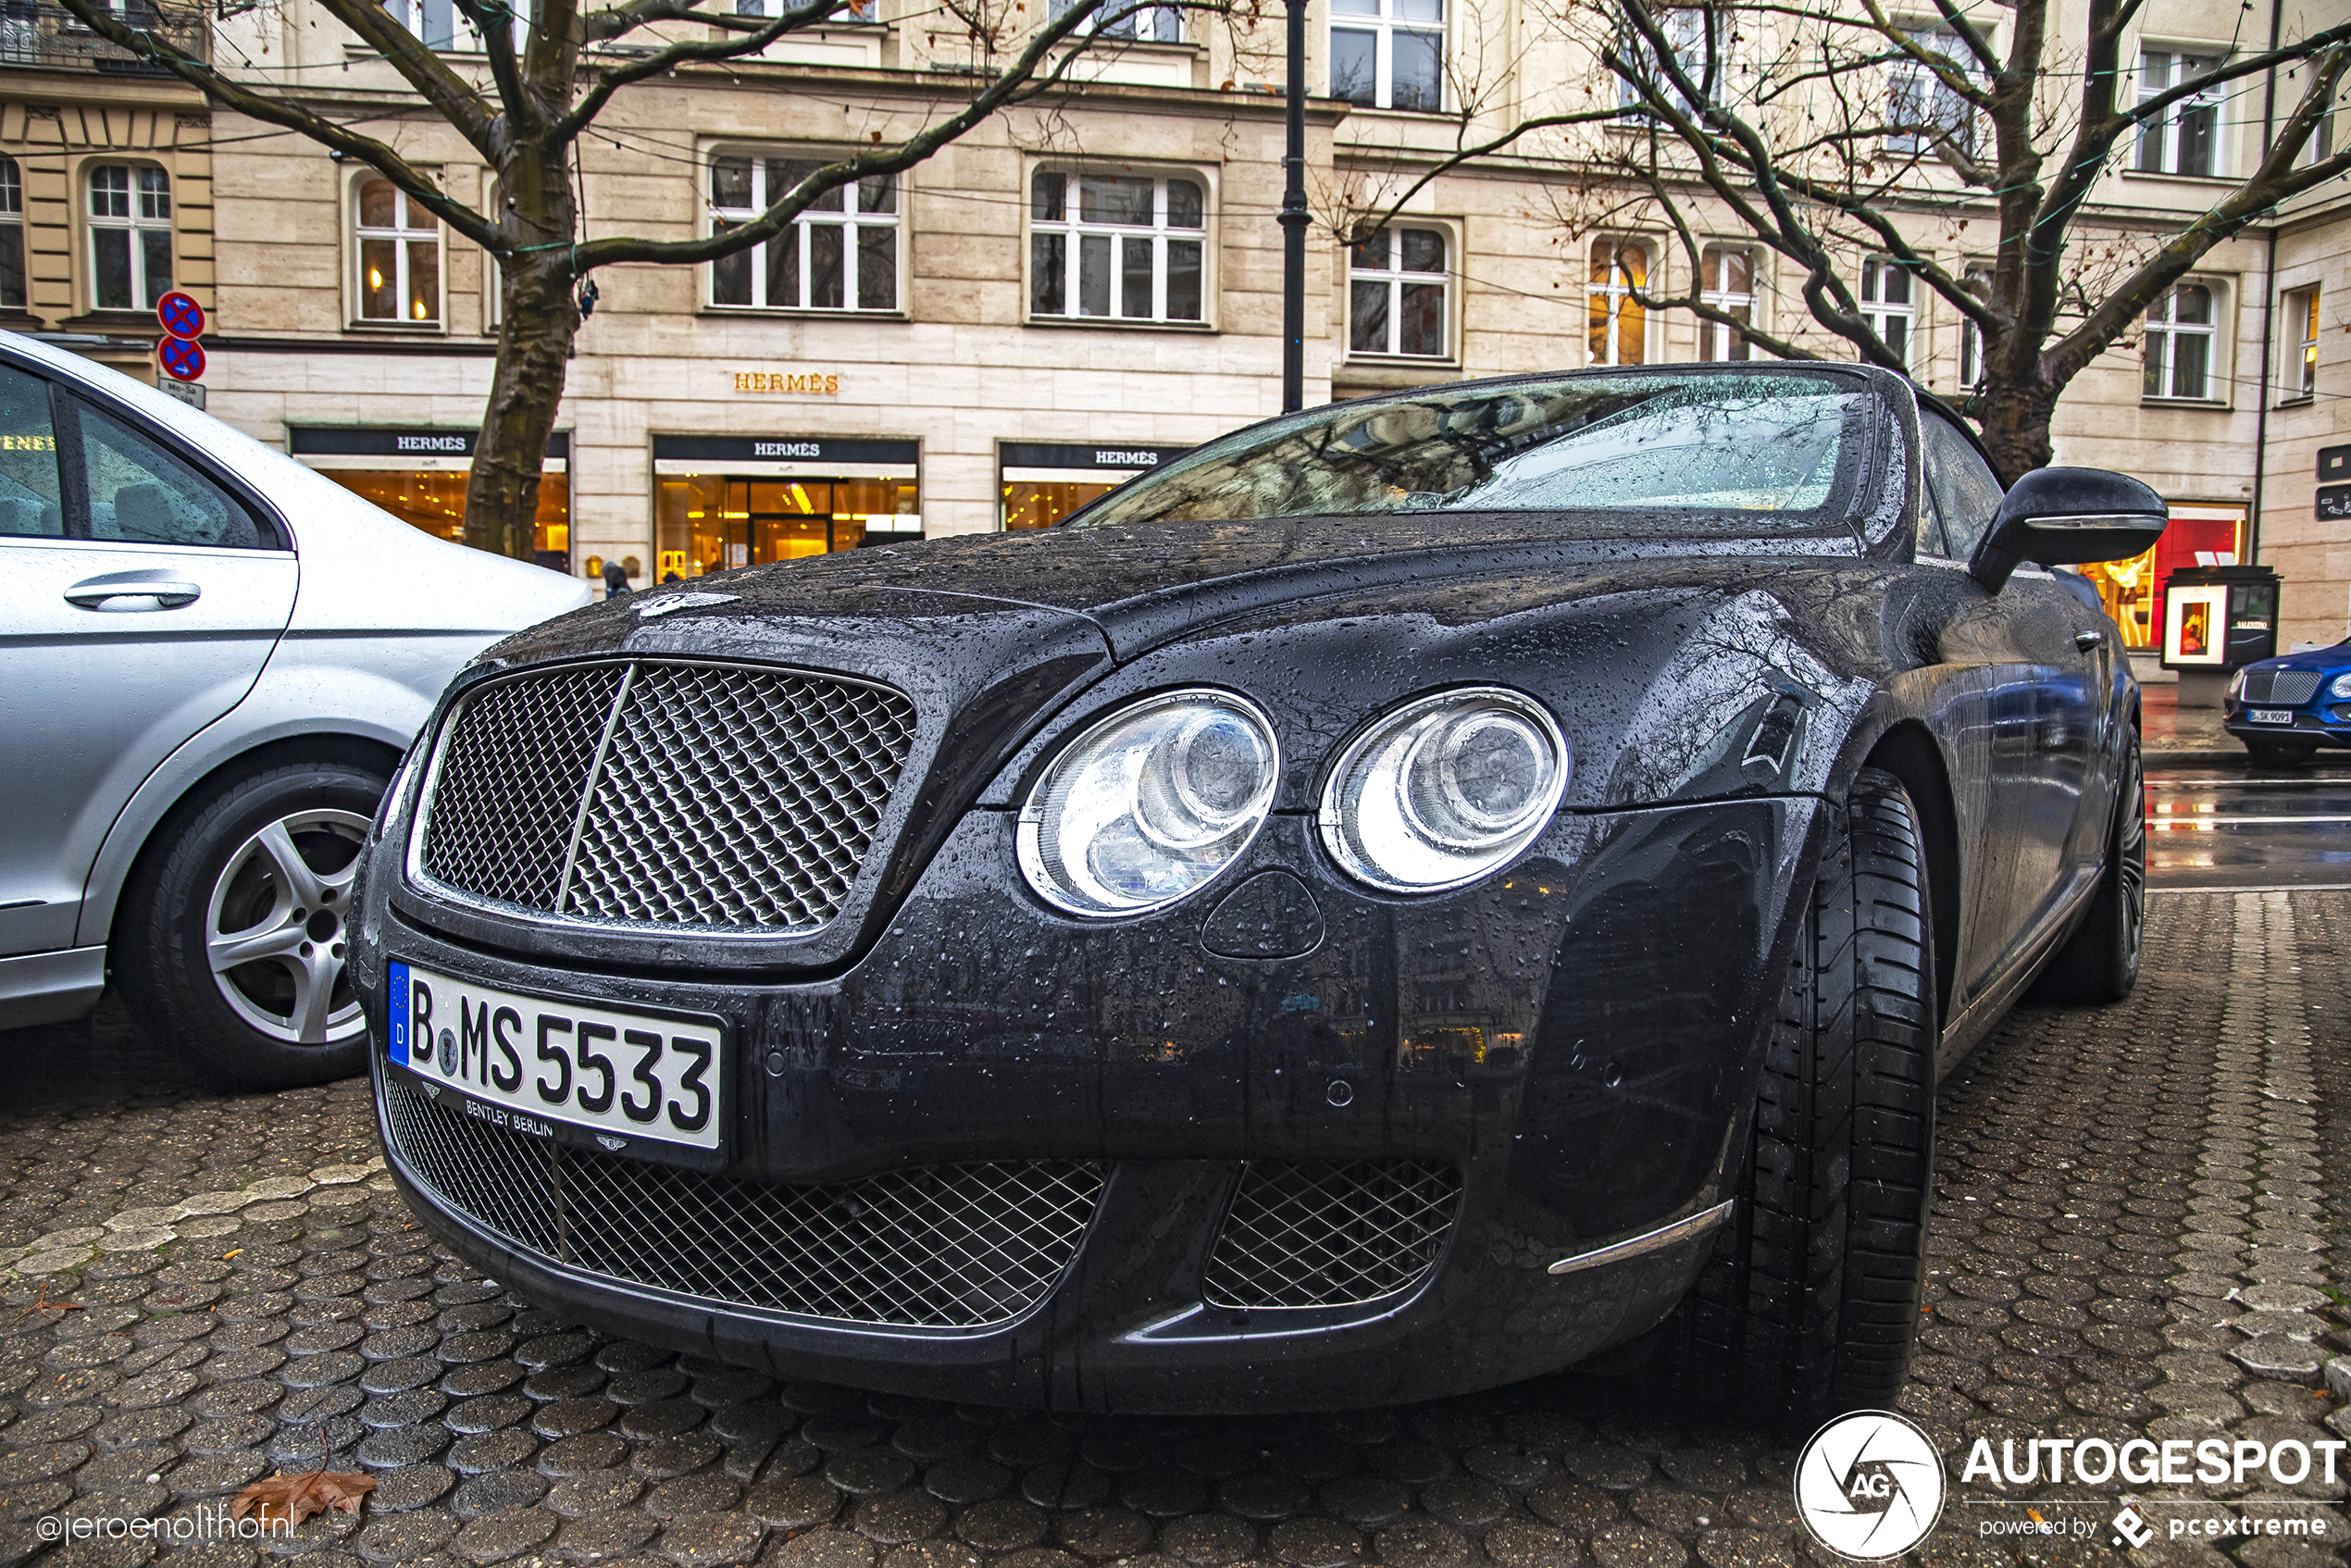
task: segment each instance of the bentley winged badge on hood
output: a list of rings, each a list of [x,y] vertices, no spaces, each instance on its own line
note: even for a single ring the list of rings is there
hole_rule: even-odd
[[[352,964],[376,1032],[375,1094],[392,1168],[419,1213],[466,1259],[584,1322],[788,1375],[983,1402],[1121,1410],[1300,1409],[1416,1399],[1530,1376],[1619,1346],[1788,1419],[1889,1401],[1900,1384],[1919,1309],[1935,1082],[2028,986],[2086,1002],[2119,999],[2135,977],[2145,883],[2136,684],[2095,591],[2062,565],[2136,554],[2164,525],[2163,504],[2134,479],[2042,469],[2007,491],[1950,414],[1878,370],[1782,365],[1590,372],[1425,389],[1291,415],[1198,447],[1044,532],[955,539],[717,574],[688,592],[589,607],[498,644],[447,692],[375,826]]]

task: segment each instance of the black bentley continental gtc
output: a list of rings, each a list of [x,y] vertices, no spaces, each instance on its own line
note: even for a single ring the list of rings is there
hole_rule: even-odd
[[[735,571],[578,611],[496,645],[454,682],[390,794],[372,841],[351,965],[378,1033],[374,1087],[392,1171],[445,1243],[515,1289],[590,1324],[780,1374],[979,1402],[1136,1411],[1303,1409],[1411,1400],[1524,1378],[1616,1348],[1788,1419],[1893,1400],[1918,1316],[1936,1084],[2028,987],[2085,1002],[2121,997],[2138,967],[2145,869],[2136,684],[2096,592],[2059,565],[2134,555],[2162,529],[2164,504],[2133,479],[2052,467],[2003,491],[1961,425],[1898,378],[1865,368],[1775,365],[1597,371],[1424,389],[1287,416],[1207,443],[1043,533],[946,540]]]

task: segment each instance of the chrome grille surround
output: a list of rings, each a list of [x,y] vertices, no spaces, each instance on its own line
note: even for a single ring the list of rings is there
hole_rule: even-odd
[[[2320,673],[2286,669],[2256,669],[2247,672],[2242,699],[2250,705],[2302,706],[2316,695],[2321,678]]]
[[[821,929],[845,904],[896,786],[915,734],[915,708],[901,692],[850,678],[764,666],[664,659],[627,659],[550,666],[492,680],[466,695],[442,725],[408,839],[408,881],[459,903],[581,926],[777,937]]]
[[[1349,1162],[1252,1161],[1247,1165],[1215,1238],[1203,1276],[1203,1298],[1213,1306],[1239,1309],[1310,1308],[1361,1305],[1403,1294],[1418,1287],[1436,1268],[1459,1212],[1462,1182],[1458,1167],[1427,1161],[1361,1160]]]
[[[1001,1328],[1040,1303],[1073,1261],[1107,1176],[1102,1165],[1060,1160],[922,1166],[827,1186],[773,1185],[623,1158],[519,1133],[443,1108],[401,1079],[385,1074],[380,1090],[388,1144],[412,1178],[446,1207],[492,1232],[504,1243],[586,1274],[693,1299],[862,1326],[965,1331]]]

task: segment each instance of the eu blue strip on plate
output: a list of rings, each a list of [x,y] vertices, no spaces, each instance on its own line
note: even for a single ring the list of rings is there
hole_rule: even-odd
[[[410,1064],[409,1034],[411,1025],[409,965],[394,960],[388,966],[388,984],[386,989],[388,1053],[392,1062],[404,1065]]]

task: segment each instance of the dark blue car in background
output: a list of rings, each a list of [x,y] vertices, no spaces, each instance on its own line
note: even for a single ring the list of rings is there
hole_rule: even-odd
[[[2261,765],[2299,766],[2308,762],[2320,746],[2351,747],[2351,641],[2328,648],[2302,651],[2245,666],[2232,678],[2224,700],[2224,722],[2229,732],[2245,741],[2254,762]]]

